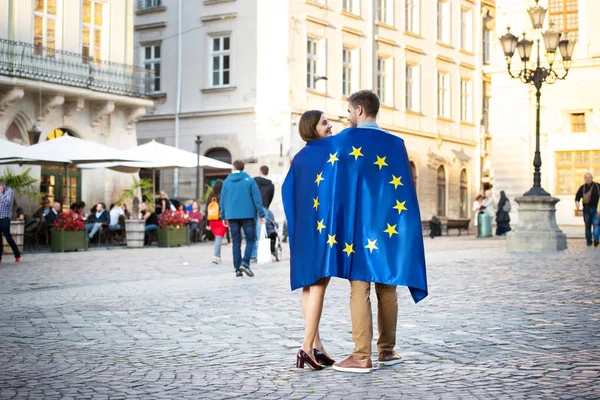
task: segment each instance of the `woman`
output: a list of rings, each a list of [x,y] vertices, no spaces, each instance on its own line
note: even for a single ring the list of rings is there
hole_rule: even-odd
[[[202,213],[199,209],[199,203],[195,199],[192,203],[192,211],[189,212],[190,236],[190,242],[193,241],[194,236],[196,231],[198,230],[201,225],[202,217]]]
[[[506,233],[511,230],[510,223],[510,218],[509,214],[511,210],[511,206],[510,202],[506,196],[504,191],[501,191],[501,197],[499,201],[496,216],[497,227],[496,232],[496,236],[506,236]]]
[[[314,370],[320,370],[327,366],[331,366],[335,361],[329,357],[325,350],[319,334],[319,324],[322,313],[325,292],[331,277],[326,277],[321,279],[309,286],[304,287],[302,293],[302,310],[305,320],[305,330],[303,343],[301,349],[297,352],[296,368],[304,368],[305,364]],[[312,110],[304,113],[300,119],[299,126],[299,133],[301,138],[309,145],[312,141],[330,136],[332,127],[322,111]],[[293,242],[289,244],[293,247]],[[312,266],[305,266],[309,268]]]
[[[162,191],[159,192],[159,198],[156,200],[156,204],[155,209],[156,215],[161,215],[163,212],[172,210],[171,209],[171,202],[166,192]]]
[[[220,197],[223,185],[223,180],[219,179],[214,184],[208,201],[207,210],[207,216],[209,223],[209,230],[211,230],[215,238],[215,242],[213,256],[213,263],[217,264],[221,264],[221,248],[224,236],[226,235],[228,228],[220,217],[220,209],[219,207]]]
[[[484,199],[482,195],[478,195],[472,206],[474,225],[476,228],[478,225],[478,218],[479,212],[485,210],[485,208],[483,205],[483,201]]]
[[[149,209],[146,202],[142,202],[140,209],[141,214],[142,218],[145,222],[145,237],[144,244],[150,244],[151,240],[150,239],[150,232],[158,230],[158,218],[156,214]]]

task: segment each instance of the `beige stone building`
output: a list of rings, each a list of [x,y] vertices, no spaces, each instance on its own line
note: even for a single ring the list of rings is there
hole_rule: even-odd
[[[26,145],[68,134],[120,148],[136,146],[136,122],[153,103],[144,97],[150,84],[150,74],[141,69],[133,67],[133,30],[134,0],[0,0],[0,137]],[[123,188],[131,185],[131,176],[106,170],[70,170],[71,197],[66,200],[63,169],[57,166],[33,166],[32,175],[40,180],[40,190],[49,194],[51,199],[63,200],[66,204],[83,200],[89,204],[100,201],[109,202],[119,197]],[[35,124],[41,132],[40,136],[28,133]],[[14,171],[22,171],[25,167],[9,166]],[[0,165],[0,172],[6,167]]]
[[[436,215],[452,218],[472,218],[471,205],[482,186],[482,168],[491,148],[482,147],[490,132],[481,125],[488,122],[484,104],[482,67],[484,62],[484,35],[489,43],[495,2],[475,0],[223,0],[189,1],[148,0],[140,2],[135,17],[136,62],[156,71],[155,108],[138,123],[138,136],[141,141],[155,138],[191,151],[196,151],[196,135],[202,136],[201,154],[225,160],[246,159],[250,174],[256,174],[260,165],[269,165],[278,192],[293,156],[303,145],[298,135],[297,121],[305,110],[319,109],[324,111],[338,132],[347,127],[347,95],[360,89],[374,89],[383,100],[379,120],[381,127],[405,139],[413,167],[423,219]],[[180,170],[175,186],[173,172],[162,172],[161,187],[182,197],[193,197],[196,185],[195,170]],[[276,218],[284,218],[279,195],[273,205]],[[206,184],[220,174],[204,177]],[[487,185],[492,183],[488,165]],[[485,36],[483,26],[484,16],[487,23]]]
[[[597,22],[600,11],[600,2],[593,0],[580,0],[554,1],[540,0],[540,5],[547,7],[546,26],[552,21],[560,32],[568,32],[569,38],[577,38],[572,64],[566,80],[543,85],[541,95],[541,124],[542,188],[561,200],[557,205],[557,224],[567,234],[583,234],[583,218],[575,211],[574,198],[576,191],[583,182],[583,173],[590,172],[600,181],[600,73],[600,26]],[[494,133],[493,157],[495,188],[506,192],[510,199],[521,195],[532,186],[533,160],[535,145],[535,88],[510,79],[506,71],[506,62],[498,41],[494,40],[492,64],[487,71],[493,78],[491,105],[491,129]],[[498,3],[498,17],[497,26],[503,29],[498,35],[504,34],[504,27],[510,24],[515,35],[526,30],[528,38],[532,38],[531,27],[526,10],[534,2],[522,0],[504,0]],[[559,55],[554,65],[561,76],[565,72]],[[516,71],[521,70],[522,64],[516,55],[511,68]],[[512,220],[518,221],[518,210],[514,209]],[[546,57],[542,55],[544,63],[547,67]]]

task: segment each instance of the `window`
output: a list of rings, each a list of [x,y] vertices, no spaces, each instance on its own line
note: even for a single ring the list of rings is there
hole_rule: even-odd
[[[55,54],[53,50],[56,49],[56,31],[57,9],[57,0],[35,0],[34,7],[34,36],[33,40],[34,48],[34,54],[43,56],[54,57]],[[48,48],[45,50],[42,48],[44,47]]]
[[[393,25],[393,0],[377,0],[376,5],[376,11],[377,21],[384,23],[388,25]]]
[[[343,11],[349,13],[357,15],[361,14],[360,13],[360,0],[342,0],[342,7]]]
[[[450,44],[450,34],[451,36],[450,27],[450,0],[438,0],[437,5],[437,41],[445,43]]]
[[[411,111],[420,112],[420,68],[418,65],[414,65],[406,64],[405,85],[405,99],[406,109]]]
[[[560,32],[565,32],[569,34],[569,38],[576,39],[578,35],[578,0],[549,0],[549,10],[550,22],[555,24],[555,29]]]
[[[572,113],[574,114],[570,114],[571,130],[571,131],[575,133],[580,132],[586,132],[586,126],[585,113]]]
[[[231,36],[220,36],[218,37],[211,37],[211,83],[212,87],[221,87],[230,85],[231,69],[230,63],[231,59]]]
[[[482,119],[481,123],[485,128],[485,133],[489,133],[489,113],[490,107],[489,82],[483,82],[482,92]]]
[[[438,72],[437,79],[437,92],[438,96],[437,101],[437,109],[439,117],[450,118],[450,89],[449,74],[445,72]]]
[[[391,66],[391,59],[381,58],[383,57],[377,57],[377,95],[379,96],[381,103],[386,104],[391,104],[392,90],[391,85],[392,85],[390,73],[392,69]]]
[[[468,179],[466,170],[462,169],[460,177],[460,212],[459,214],[461,218],[468,218]]]
[[[461,110],[461,121],[468,122],[472,122],[472,85],[470,80],[465,79],[461,79],[461,104],[460,102]]]
[[[589,172],[595,177],[600,176],[600,148],[599,150],[583,151],[559,152],[555,153],[556,157],[556,195],[574,196],[576,192],[584,182],[584,174]]]
[[[437,216],[441,217],[446,215],[446,177],[445,170],[444,166],[439,166],[437,173]]]
[[[138,9],[142,10],[145,9],[149,9],[158,7],[162,6],[162,0],[139,0],[138,5]]]
[[[352,62],[352,51],[347,48],[343,48],[343,63],[342,86],[342,94],[345,96],[350,96],[352,93],[352,77],[353,73],[352,71],[353,67]]]
[[[405,30],[414,33],[419,34],[420,30],[420,0],[405,0]]]
[[[147,46],[143,47],[144,68],[154,71],[154,81],[152,90],[155,92],[160,92],[161,88],[161,62],[161,45],[155,45],[151,46]]]
[[[491,31],[488,29],[483,28],[482,45],[482,49],[483,63],[487,65],[488,64],[490,63],[490,43]]]
[[[471,10],[461,10],[461,49],[472,52],[473,48],[473,15]]]
[[[320,57],[325,54],[324,44],[324,40],[319,40],[312,38],[308,38],[307,43],[307,88],[313,90],[324,92],[326,89],[324,85],[325,80],[323,78],[325,74],[323,61]]]
[[[90,0],[83,0],[82,15],[82,53],[84,57],[92,57],[97,61],[102,60],[102,38],[103,16],[103,9],[104,5],[102,2]]]

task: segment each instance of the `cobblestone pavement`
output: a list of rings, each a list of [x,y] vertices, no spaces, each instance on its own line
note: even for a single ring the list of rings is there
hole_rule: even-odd
[[[399,288],[400,309],[397,347],[406,359],[401,365],[378,369],[367,375],[344,374],[329,369],[320,372],[298,371],[293,364],[303,333],[299,292],[289,292],[289,264],[285,261],[255,268],[256,278],[235,278],[231,264],[231,247],[224,247],[224,265],[210,264],[212,245],[203,243],[189,248],[94,251],[83,253],[25,255],[24,264],[14,265],[8,257],[0,267],[0,398],[52,399],[56,398],[99,399],[167,398],[172,399],[280,398],[409,399],[569,398],[600,399],[600,249],[586,248],[582,239],[569,241],[569,250],[555,255],[508,255],[503,239],[478,240],[464,237],[426,239],[430,296],[419,305],[412,304],[407,289]],[[321,332],[329,352],[339,359],[352,351],[349,310],[349,287],[346,281],[334,279],[327,292]]]

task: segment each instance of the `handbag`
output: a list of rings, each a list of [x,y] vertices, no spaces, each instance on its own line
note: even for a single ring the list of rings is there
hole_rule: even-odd
[[[594,188],[598,189],[597,186],[599,184],[595,183],[594,184],[590,190],[586,193],[585,190],[585,184],[583,187],[583,191],[582,202],[584,206],[590,203],[591,199],[591,195]]]
[[[260,233],[260,237],[257,243],[258,248],[257,249],[257,264],[261,265],[263,264],[267,264],[272,262],[271,253],[270,246],[271,248],[271,239],[267,238],[267,233],[266,224],[261,224]]]

